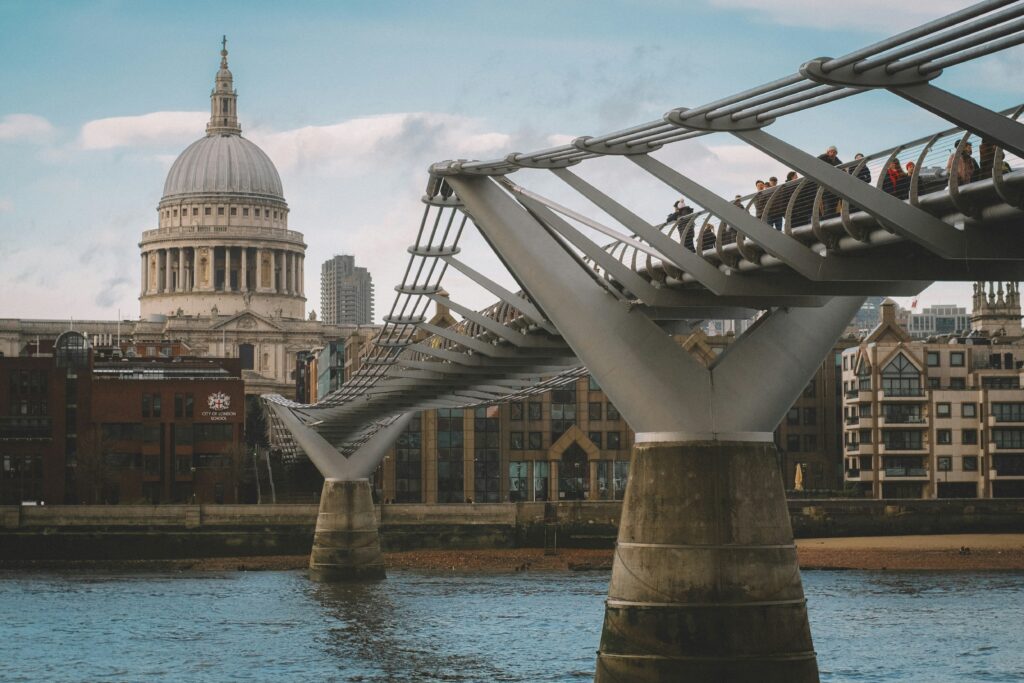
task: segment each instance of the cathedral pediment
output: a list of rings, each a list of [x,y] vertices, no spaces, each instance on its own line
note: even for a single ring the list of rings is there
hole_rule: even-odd
[[[210,329],[213,330],[235,330],[249,332],[279,332],[283,330],[282,326],[276,322],[262,316],[251,311],[244,311],[213,324]]]

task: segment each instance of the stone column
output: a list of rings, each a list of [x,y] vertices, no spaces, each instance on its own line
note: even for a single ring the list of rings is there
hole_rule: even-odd
[[[589,500],[599,500],[598,477],[598,460],[589,460],[588,464],[589,470],[588,495]]]
[[[248,291],[247,268],[248,267],[247,260],[247,254],[248,248],[244,246],[241,248],[240,263],[241,270],[239,279],[240,285],[240,289],[243,293]]]
[[[141,253],[142,269],[140,283],[140,296],[144,296],[147,292],[147,282],[148,260],[148,253],[144,251]]]
[[[304,296],[304,264],[305,256],[300,254],[299,268],[300,266],[300,295]]]
[[[225,276],[224,291],[228,292],[232,291],[231,286],[231,259],[230,246],[225,246],[224,249]]]
[[[179,247],[177,250],[178,254],[178,274],[177,291],[182,292],[187,291],[185,276],[185,266],[186,256],[184,248]]]
[[[276,293],[279,291],[278,286],[278,257],[279,253],[278,250],[270,250],[271,258],[271,292]]]
[[[164,292],[171,292],[171,248],[169,247],[164,250]]]

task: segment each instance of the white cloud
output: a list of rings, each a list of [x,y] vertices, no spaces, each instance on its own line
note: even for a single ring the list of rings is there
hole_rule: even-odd
[[[111,149],[121,147],[164,147],[172,145],[183,145],[195,139],[202,133],[208,114],[201,112],[173,111],[163,111],[136,116],[114,117],[89,121],[81,127],[78,143],[81,148],[89,150]]]
[[[0,119],[0,140],[11,140],[34,139],[34,141],[44,141],[50,138],[55,130],[52,124],[46,119],[35,114],[9,114]]]
[[[752,12],[757,18],[784,25],[838,30],[843,29],[861,29],[890,34],[918,25],[964,8],[965,3],[958,0],[905,0],[901,3],[888,0],[860,0],[853,2],[846,0],[784,0],[780,2],[765,2],[761,0],[712,0],[712,5],[720,8]]]
[[[278,132],[256,129],[250,137],[267,152],[281,171],[305,171],[315,169],[346,170],[353,174],[365,173],[365,163],[377,163],[385,167],[403,159],[420,156],[424,152],[450,155],[455,158],[474,158],[506,148],[512,139],[508,134],[484,131],[480,121],[446,114],[424,113],[394,113],[353,119],[330,125],[306,127]]]

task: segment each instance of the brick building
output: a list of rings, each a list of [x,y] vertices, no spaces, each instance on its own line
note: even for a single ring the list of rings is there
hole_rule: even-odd
[[[129,345],[96,349],[82,333],[65,332],[48,348],[27,349],[24,356],[0,358],[0,395],[0,504],[35,501],[53,504],[84,502],[237,502],[239,472],[244,455],[244,390],[239,359],[168,357],[138,357]]]

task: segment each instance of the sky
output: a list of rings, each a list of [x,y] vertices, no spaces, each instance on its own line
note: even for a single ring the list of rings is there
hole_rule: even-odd
[[[952,1],[815,0],[591,1],[443,2],[175,2],[6,0],[0,4],[0,25],[7,27],[0,52],[0,318],[101,319],[138,318],[139,237],[154,226],[165,175],[176,156],[204,132],[222,33],[227,35],[243,135],[265,149],[281,173],[292,229],[303,232],[308,244],[306,270],[307,309],[319,309],[319,264],[337,253],[350,253],[374,275],[377,318],[388,311],[418,227],[428,166],[437,160],[503,157],[654,120],[677,106],[695,106],[792,73],[808,58],[839,55],[964,6]],[[776,121],[770,132],[815,154],[836,143],[844,160],[946,128],[950,125],[886,93],[869,93]],[[675,145],[655,154],[727,197],[752,191],[753,178],[784,174],[786,169],[729,137],[716,135]],[[948,70],[935,83],[996,110],[1024,102],[1022,47]],[[622,159],[599,159],[577,168],[584,178],[625,191],[633,209],[653,222],[664,219],[677,195],[641,176]],[[936,284],[919,297],[919,307],[946,302],[969,306],[970,284]],[[465,259],[504,283],[509,279],[475,233],[464,242]],[[455,299],[479,309],[493,298],[454,274],[444,283]],[[572,200],[541,171],[518,171],[513,179],[559,199]]]

